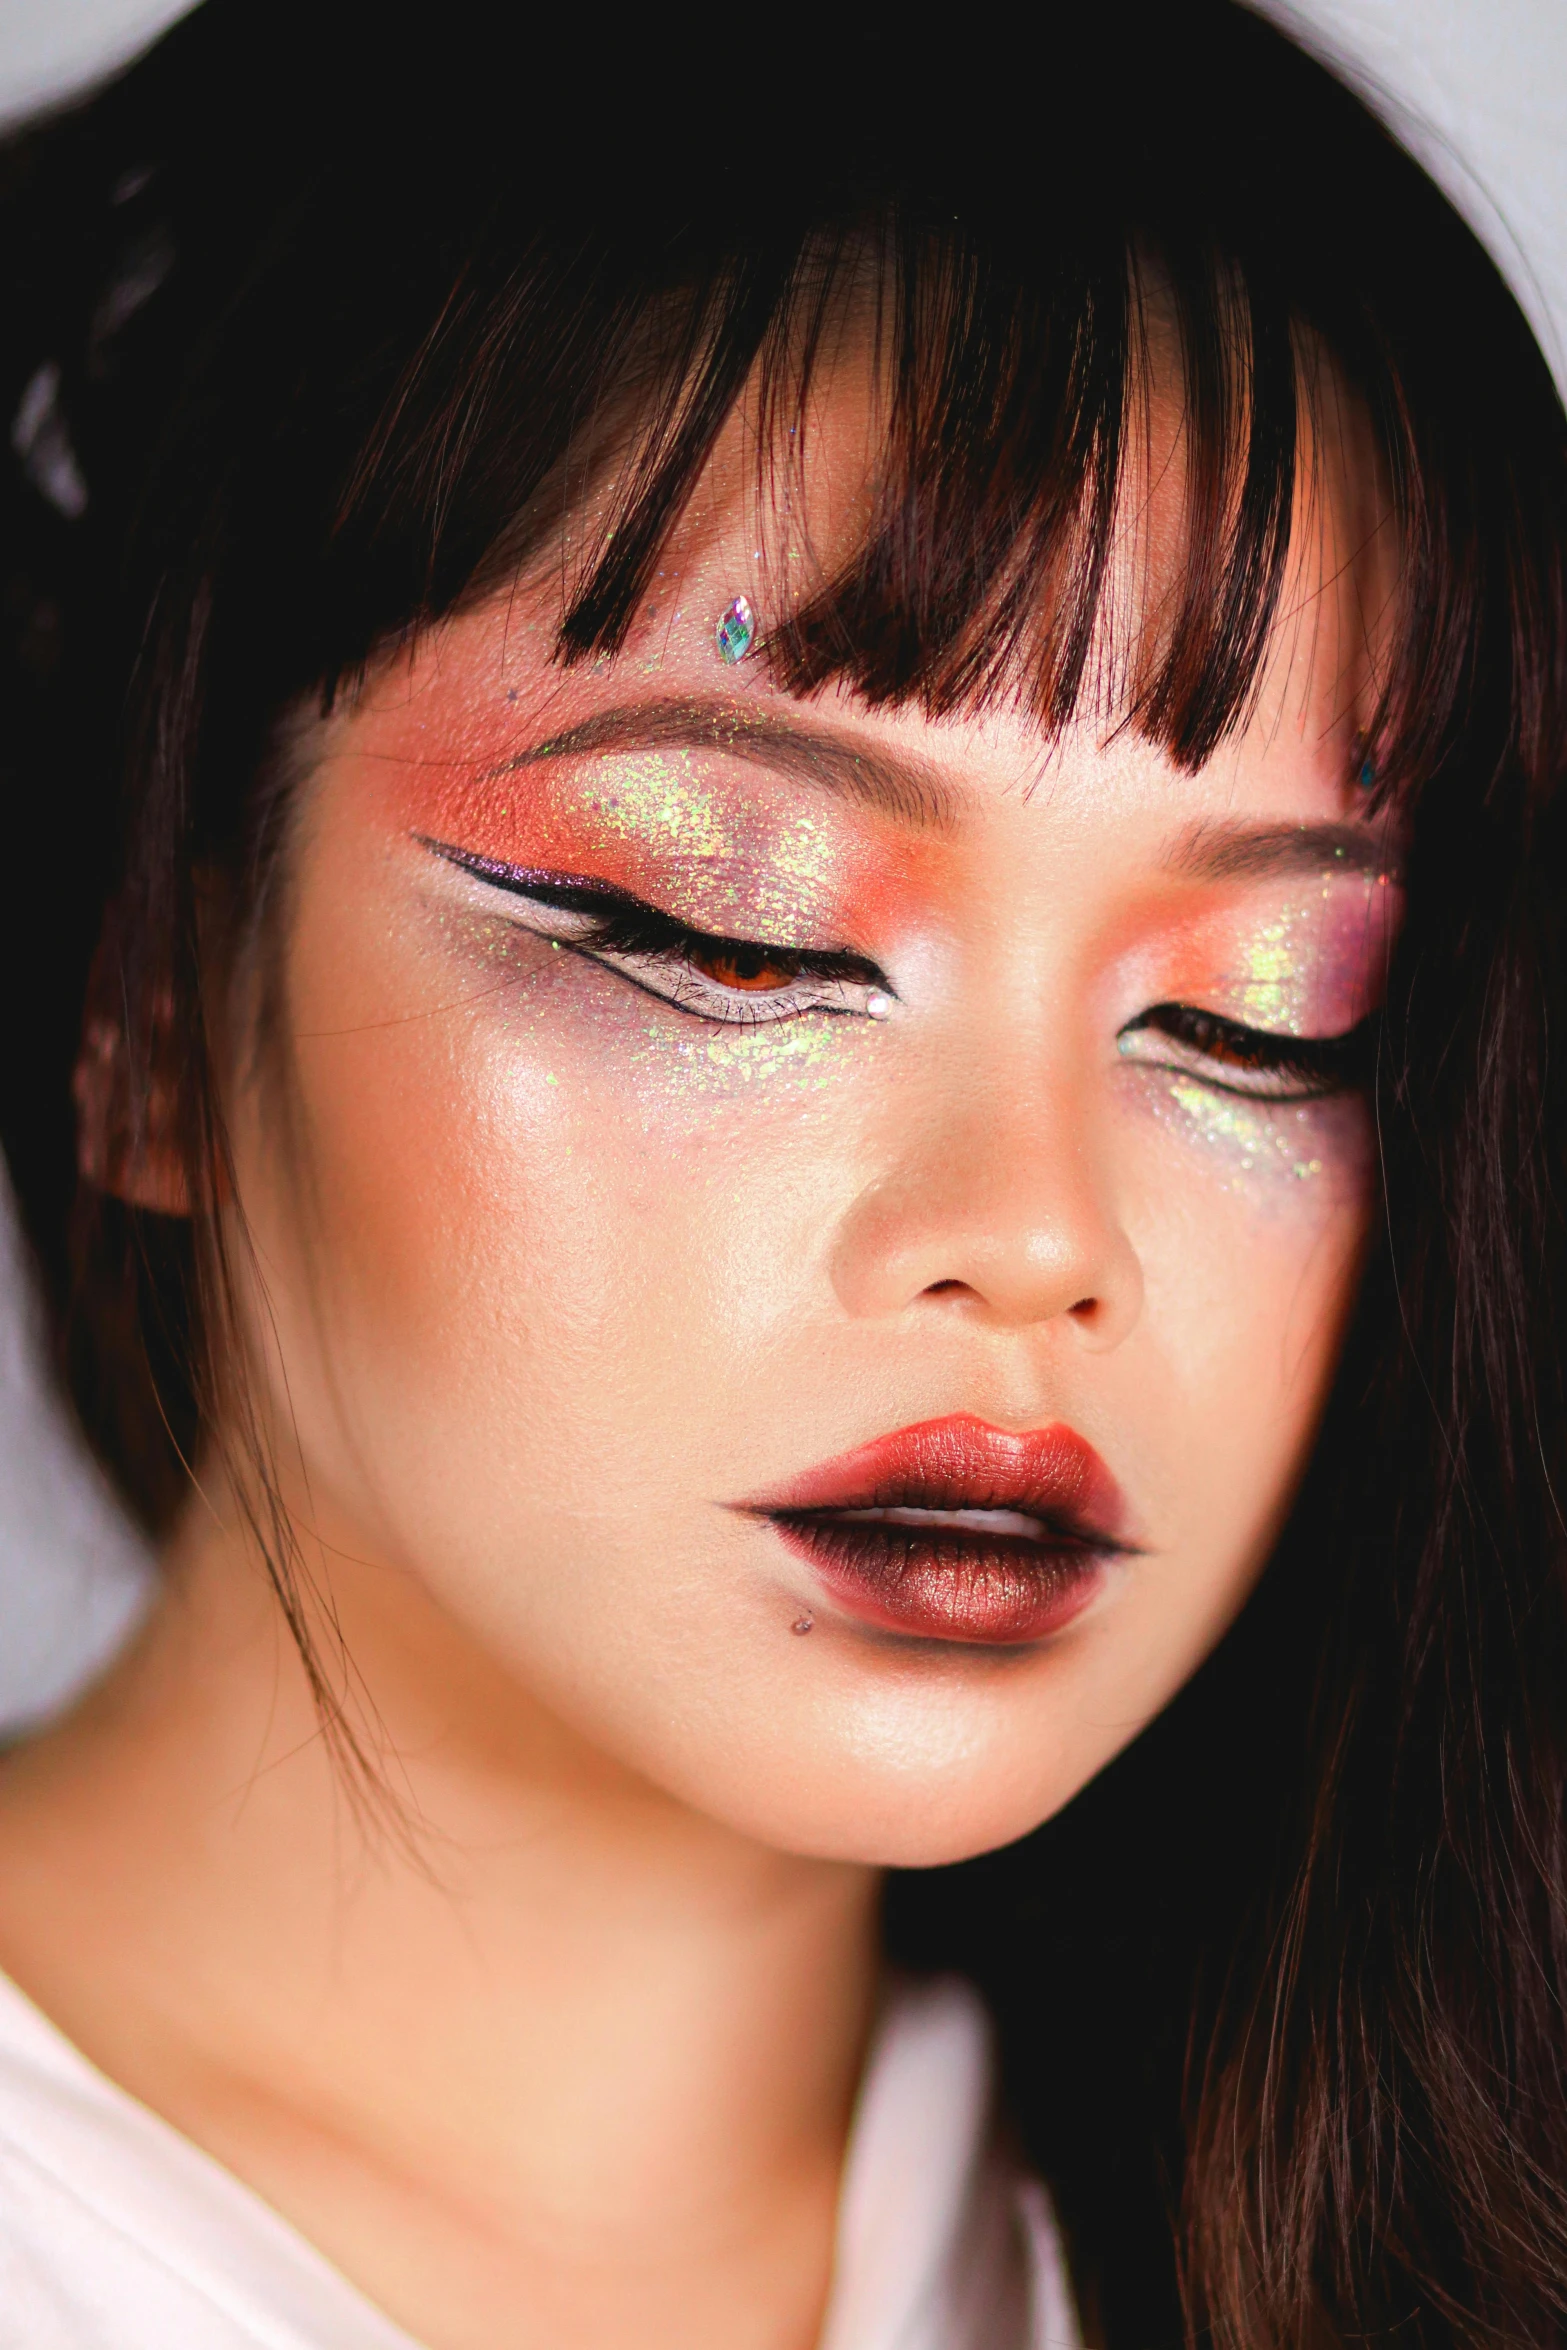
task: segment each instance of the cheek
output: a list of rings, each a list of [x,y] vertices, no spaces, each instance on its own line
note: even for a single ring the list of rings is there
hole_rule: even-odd
[[[291,969],[302,1165],[276,1164],[264,1253],[281,1266],[291,1393],[316,1419],[307,1441],[321,1474],[385,1492],[407,1531],[444,1511],[516,1510],[518,1525],[602,1512],[606,1460],[646,1495],[659,1492],[682,1457],[688,1482],[716,1475],[728,1425],[722,1406],[740,1354],[766,1339],[810,1276],[835,1180],[852,1181],[859,1081],[884,1042],[874,1022],[824,1018],[718,1031],[509,926],[420,910],[390,919],[374,886],[340,867],[303,907]]]
[[[1164,1459],[1169,1522],[1212,1556],[1234,1559],[1244,1588],[1275,1532],[1312,1441],[1357,1285],[1374,1189],[1374,1139],[1369,1109],[1359,1097],[1268,1107],[1227,1096],[1167,1072],[1126,1070],[1118,1106],[1129,1226],[1143,1267],[1150,1334],[1181,1403],[1182,1450]]]

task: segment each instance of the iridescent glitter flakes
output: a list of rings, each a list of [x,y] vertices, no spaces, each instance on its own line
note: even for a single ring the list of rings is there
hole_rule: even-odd
[[[1281,1178],[1288,1183],[1309,1183],[1322,1176],[1354,1120],[1354,1110],[1339,1102],[1295,1104],[1248,1100],[1189,1077],[1173,1075],[1166,1086],[1169,1109],[1183,1122],[1188,1132],[1213,1153],[1213,1169],[1225,1191],[1243,1188],[1247,1178]]]
[[[740,662],[751,649],[756,633],[755,614],[747,598],[741,593],[730,603],[718,620],[715,632],[716,648],[721,659],[731,665]]]

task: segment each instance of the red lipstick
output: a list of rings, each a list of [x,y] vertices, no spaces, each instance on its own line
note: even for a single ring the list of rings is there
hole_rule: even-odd
[[[1019,1645],[1037,1641],[1063,1627],[1095,1595],[1107,1559],[1129,1550],[1115,1533],[1123,1508],[1110,1474],[1092,1447],[1065,1425],[1009,1434],[965,1413],[904,1428],[807,1472],[785,1489],[741,1505],[772,1522],[791,1549],[810,1564],[831,1600],[863,1622],[916,1637],[983,1645]]]

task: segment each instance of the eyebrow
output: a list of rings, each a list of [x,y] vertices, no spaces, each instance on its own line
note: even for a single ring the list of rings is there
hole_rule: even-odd
[[[681,749],[716,750],[862,803],[912,828],[946,827],[954,817],[954,794],[939,770],[915,754],[870,748],[835,730],[802,725],[765,710],[740,709],[727,702],[686,699],[641,702],[602,711],[517,753],[486,774],[487,781],[549,761],[618,750]]]
[[[1180,836],[1165,860],[1168,869],[1185,877],[1210,881],[1281,876],[1332,869],[1365,874],[1397,873],[1399,860],[1387,830],[1362,824],[1331,823],[1261,824],[1203,819]]]
[[[514,754],[486,773],[485,781],[557,760],[619,751],[673,749],[716,750],[859,802],[913,829],[947,828],[956,816],[955,794],[941,770],[914,753],[870,747],[835,729],[799,724],[765,709],[745,709],[720,699],[680,698],[626,704],[599,712]],[[1397,872],[1398,860],[1386,829],[1351,823],[1248,824],[1240,820],[1201,819],[1179,837],[1164,861],[1168,870],[1189,878],[1214,881],[1285,876],[1327,868],[1359,873]]]

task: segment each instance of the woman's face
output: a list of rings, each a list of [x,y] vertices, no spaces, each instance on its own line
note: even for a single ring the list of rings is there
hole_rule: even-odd
[[[1367,1226],[1371,1136],[1345,1036],[1375,1003],[1394,918],[1383,841],[1358,812],[1353,738],[1366,687],[1354,571],[1316,549],[1252,724],[1196,776],[1134,736],[1085,726],[1051,748],[1022,713],[939,722],[777,691],[759,659],[721,660],[714,625],[739,592],[767,611],[742,500],[720,501],[672,554],[624,654],[564,672],[549,660],[556,611],[546,590],[502,600],[435,633],[326,728],[299,806],[282,968],[282,1074],[237,1105],[238,1179],[267,1293],[268,1370],[357,1646],[427,1661],[435,1740],[528,1741],[542,1719],[680,1799],[779,1847],[877,1862],[934,1863],[1010,1840],[1064,1803],[1170,1699],[1243,1604],[1291,1500],[1332,1371]]]

